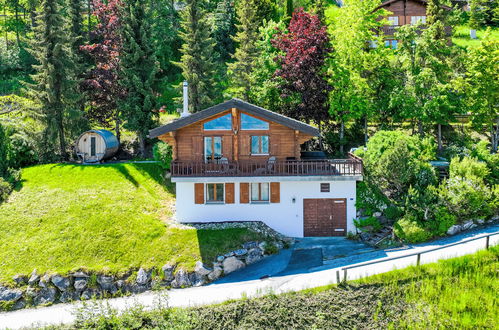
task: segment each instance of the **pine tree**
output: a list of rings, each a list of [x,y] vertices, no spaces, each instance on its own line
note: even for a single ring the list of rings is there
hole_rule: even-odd
[[[66,127],[71,125],[82,116],[74,101],[79,99],[76,90],[77,82],[74,71],[75,67],[69,30],[69,21],[60,13],[63,5],[62,0],[43,0],[40,6],[37,25],[35,29],[35,37],[32,44],[32,53],[38,62],[34,67],[36,72],[32,77],[33,83],[28,85],[30,94],[41,106],[42,116],[45,126],[43,141],[47,154],[43,156],[48,159],[53,152],[54,140],[58,140],[60,156],[63,160],[67,158]]]
[[[151,35],[151,18],[149,14],[146,10],[147,4],[146,0],[124,0],[124,5],[123,12],[121,16],[123,29],[122,34],[123,40],[122,51],[120,55],[120,81],[122,86],[126,91],[126,95],[118,104],[125,127],[130,130],[136,132],[139,142],[139,146],[142,157],[145,157],[145,141],[148,131],[155,124],[154,117],[155,98],[153,91],[153,87],[159,67],[152,44]]]
[[[183,43],[181,50],[182,55],[181,60],[177,65],[181,68],[184,79],[189,83],[189,111],[196,112],[212,104],[216,98],[218,91],[216,87],[216,53],[214,50],[215,42],[210,33],[210,25],[204,8],[205,4],[204,0],[187,0],[186,5],[181,14],[181,27],[183,31],[180,33]]]
[[[439,39],[444,39],[446,36],[445,32],[446,14],[445,10],[442,5],[442,0],[429,0],[427,7],[427,22],[429,26],[433,25],[436,31],[435,37]]]
[[[256,5],[255,0],[241,0],[238,5],[237,12],[239,23],[237,26],[238,31],[234,39],[238,45],[233,57],[235,61],[228,65],[231,84],[231,88],[235,96],[242,98],[250,103],[250,94],[252,83],[251,74],[255,66],[255,62],[258,56],[258,49],[256,45],[258,38],[258,25],[256,13]]]
[[[224,63],[230,61],[231,57],[235,50],[235,43],[233,39],[236,33],[236,15],[234,7],[234,0],[223,0],[218,3],[214,16],[214,23],[213,38],[215,39],[216,43],[215,49],[220,56],[220,61]]]

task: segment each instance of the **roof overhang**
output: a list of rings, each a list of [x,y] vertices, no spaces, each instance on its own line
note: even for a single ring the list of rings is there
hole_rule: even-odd
[[[254,115],[266,120],[277,123],[290,128],[312,136],[319,136],[320,132],[317,128],[294,119],[246,102],[235,98],[230,100],[190,115],[189,117],[180,118],[166,125],[150,130],[148,137],[151,138],[155,138],[193,124],[202,120],[206,119],[233,108],[239,109],[249,114]]]

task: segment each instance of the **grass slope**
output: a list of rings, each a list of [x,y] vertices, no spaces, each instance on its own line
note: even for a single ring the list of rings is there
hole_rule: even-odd
[[[175,198],[172,183],[163,184],[160,167],[155,164],[121,164],[90,166],[56,164],[38,166],[22,169],[22,186],[13,193],[6,203],[0,205],[0,282],[9,282],[14,274],[30,274],[35,268],[40,272],[65,273],[78,269],[84,269],[117,273],[133,267],[160,267],[167,262],[173,262],[186,269],[192,269],[197,260],[212,261],[216,255],[239,247],[241,242],[263,238],[253,232],[243,229],[210,230],[181,229],[167,223],[172,212],[170,208]]]
[[[460,25],[455,27],[453,33],[452,39],[453,43],[459,46],[469,48],[477,47],[484,38],[487,32],[487,29],[477,30],[477,39],[470,39],[470,28],[464,25]],[[499,29],[495,28],[490,28],[490,38],[495,40],[499,39]]]
[[[171,309],[165,308],[152,311],[145,311],[137,307],[119,316],[105,308],[99,312],[92,314],[91,310],[81,311],[78,322],[67,328],[98,329],[249,329],[374,329],[382,328],[397,329],[449,329],[496,328],[499,323],[498,307],[499,303],[499,246],[487,251],[483,251],[473,255],[443,261],[418,267],[413,267],[367,278],[344,286],[332,286],[281,295],[269,295],[261,298],[237,300],[214,306],[185,309]]]

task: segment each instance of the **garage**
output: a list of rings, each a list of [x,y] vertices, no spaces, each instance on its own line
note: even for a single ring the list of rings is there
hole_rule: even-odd
[[[318,237],[341,236],[345,236],[347,231],[346,206],[346,199],[304,199],[304,237]]]

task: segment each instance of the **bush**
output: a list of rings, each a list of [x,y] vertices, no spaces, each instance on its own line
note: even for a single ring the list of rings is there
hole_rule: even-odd
[[[401,208],[394,206],[388,206],[383,212],[387,218],[394,221],[399,219],[399,218],[403,216],[403,211]]]
[[[172,148],[166,143],[161,141],[157,143],[156,143],[153,148],[153,155],[155,160],[159,162],[161,167],[165,170],[169,170],[173,155],[172,154]]]
[[[411,243],[417,243],[424,242],[428,240],[432,237],[431,233],[420,225],[415,217],[411,215],[406,215],[396,223],[394,227],[394,231],[396,236],[405,241]]]
[[[389,202],[385,195],[381,192],[377,186],[372,185],[365,181],[357,182],[357,188],[356,192],[357,196],[356,201],[356,208],[363,210],[363,213],[367,215],[371,215],[375,212],[381,211]]]
[[[429,220],[424,226],[431,232],[433,236],[441,236],[445,235],[447,231],[452,225],[456,224],[456,216],[450,214],[448,210],[444,207],[439,207],[435,213],[433,219]]]
[[[0,178],[0,203],[6,200],[12,190],[12,187],[10,183],[6,181],[1,177]]]
[[[364,219],[356,219],[354,220],[355,226],[363,231],[374,232],[375,232],[379,231],[382,227],[381,222],[380,224],[379,220],[375,217],[372,216]]]

